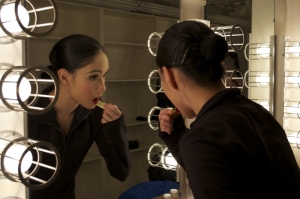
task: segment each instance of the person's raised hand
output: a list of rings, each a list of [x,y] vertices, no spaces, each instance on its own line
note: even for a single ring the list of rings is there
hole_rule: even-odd
[[[163,109],[165,110],[161,110],[159,115],[160,129],[163,132],[165,132],[169,134],[170,135],[171,135],[173,130],[174,130],[173,128],[173,124],[174,120],[170,117],[170,115],[172,111],[173,110],[167,109]]]
[[[105,123],[107,123],[115,120],[119,118],[122,114],[122,112],[118,109],[117,105],[115,105],[107,103],[108,104],[104,104],[104,106],[105,110],[104,110],[101,122],[104,124]]]

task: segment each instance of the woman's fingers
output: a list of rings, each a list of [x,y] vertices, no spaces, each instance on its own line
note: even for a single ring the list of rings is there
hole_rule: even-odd
[[[115,120],[119,118],[122,114],[122,112],[118,109],[117,105],[109,104],[105,104],[104,106],[105,110],[104,110],[101,122],[103,123],[107,123]]]
[[[173,130],[174,130],[173,127],[173,122],[174,122],[172,118],[170,116],[171,110],[169,109],[165,109],[161,111],[159,115],[160,126],[160,130],[163,132],[165,132],[171,135]]]

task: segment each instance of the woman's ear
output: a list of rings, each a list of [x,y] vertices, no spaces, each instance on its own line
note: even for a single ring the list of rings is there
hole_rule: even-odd
[[[171,89],[178,90],[178,80],[177,76],[178,76],[177,72],[178,71],[172,68],[168,68],[164,66],[162,68],[162,73],[164,74],[165,84],[167,84],[167,86]]]
[[[61,83],[65,84],[69,84],[71,76],[71,75],[66,69],[62,68],[63,69],[59,69],[57,73],[58,75],[58,77]]]

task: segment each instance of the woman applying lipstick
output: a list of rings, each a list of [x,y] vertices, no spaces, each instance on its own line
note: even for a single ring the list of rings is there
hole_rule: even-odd
[[[180,111],[182,115],[172,119],[172,111],[168,109],[162,110],[159,115],[159,121],[160,125],[159,134],[176,160],[185,170],[195,199],[229,199],[295,198],[299,197],[300,183],[300,177],[299,168],[283,128],[265,108],[242,95],[240,90],[235,88],[226,89],[222,81],[224,70],[222,63],[228,51],[228,43],[203,23],[192,21],[185,21],[175,24],[165,32],[158,45],[156,60],[163,89],[167,97]],[[196,118],[188,130],[186,127],[182,116],[189,119]]]
[[[59,81],[59,94],[58,99],[53,109],[46,113],[38,116],[28,115],[28,137],[35,140],[50,142],[56,146],[60,153],[62,164],[60,172],[55,181],[48,187],[44,189],[30,192],[30,199],[71,199],[75,198],[74,190],[75,184],[75,176],[86,154],[93,143],[96,142],[99,151],[107,163],[107,167],[111,175],[120,181],[124,181],[127,177],[130,171],[131,165],[131,159],[127,141],[125,136],[126,132],[126,127],[123,114],[116,105],[110,104],[104,104],[102,109],[96,105],[106,89],[105,84],[105,77],[109,68],[108,60],[103,48],[97,40],[84,35],[72,35],[58,41],[53,47],[50,53],[49,58],[52,65],[49,68],[56,74]],[[48,87],[42,92],[54,95],[54,87]],[[40,106],[45,106],[49,103],[48,99],[41,99],[38,102]],[[40,178],[47,177],[48,173],[40,172]]]

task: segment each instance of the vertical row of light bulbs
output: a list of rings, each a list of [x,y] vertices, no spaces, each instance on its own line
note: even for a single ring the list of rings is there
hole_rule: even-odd
[[[226,41],[228,45],[228,52],[236,52],[240,51],[244,48],[245,38],[243,29],[237,24],[230,26],[214,27],[210,27],[213,31],[223,37]],[[237,69],[232,69],[230,70],[226,70],[223,80],[222,80],[226,88],[238,88],[242,90],[244,86],[244,78],[242,73]],[[162,88],[159,75],[157,70],[152,70],[148,77],[148,86],[150,90],[153,94],[163,93],[164,92]],[[147,43],[148,49],[151,55],[156,56],[156,53],[159,42],[162,37],[164,33],[153,32],[149,37]],[[158,129],[158,121],[151,118],[157,118],[159,111],[163,109],[162,107],[154,106],[150,111],[148,115],[148,123],[151,129],[156,130]],[[236,84],[232,84],[233,81]],[[169,108],[172,109],[172,107]]]
[[[295,89],[300,89],[300,70],[298,71],[291,70],[285,66],[280,66],[284,68],[284,74],[282,74],[284,80],[284,84],[282,88],[284,91],[284,101],[282,105],[284,113],[283,114],[283,120],[300,119],[300,99],[290,99],[290,96],[288,96],[287,91],[292,90],[295,92]],[[269,90],[273,89],[274,82],[277,81],[271,71],[254,71],[248,70],[245,75],[245,86],[249,88],[265,88]],[[245,46],[244,52],[246,59],[250,62],[257,60],[274,59],[272,51],[274,53],[273,46],[269,43],[250,43]],[[300,42],[287,39],[284,45],[284,54],[278,56],[284,56],[285,62],[289,62],[292,59],[300,59]],[[291,147],[295,147],[300,148],[300,131],[295,129],[291,129],[287,126],[283,126],[285,130],[288,140],[290,143]],[[264,107],[271,112],[273,112],[274,106],[269,99],[252,99]]]
[[[177,171],[176,177],[179,182],[179,166],[166,146],[158,143],[154,143],[149,149],[148,154],[148,161],[151,166],[165,168],[163,169]],[[244,33],[242,28],[238,25],[232,25],[234,26],[215,27],[211,28],[215,33],[221,35],[225,39],[228,44],[229,52],[233,52],[240,51],[244,46]],[[243,89],[244,81],[243,76],[238,69],[234,69],[225,71],[225,76],[223,80],[224,85],[228,88],[232,88],[233,87]],[[149,73],[148,79],[148,87],[150,91],[154,94],[158,94],[164,92],[161,84],[159,75],[158,70],[154,70]],[[164,33],[153,32],[149,37],[147,44],[149,51],[151,55],[156,56],[156,53],[159,42],[162,37]],[[159,111],[166,107],[162,107],[154,106],[150,111],[148,115],[148,123],[151,129],[158,130],[159,126],[158,117]],[[236,84],[234,86],[230,83],[235,80]],[[172,109],[174,107],[167,107],[168,109]]]
[[[266,89],[268,93],[271,93],[272,85],[276,80],[273,80],[273,75],[270,70],[268,71],[254,71],[250,69],[243,75],[240,71],[234,70],[229,70],[225,71],[225,76],[223,80],[226,88],[238,87],[242,90],[244,86],[250,89],[257,88],[261,89],[260,92],[266,92],[262,89]],[[244,33],[238,24],[233,26],[217,27],[212,28],[216,34],[220,35],[228,42],[229,52],[235,52],[242,50],[244,46]],[[244,51],[245,58],[250,62],[257,60],[266,60],[273,56],[273,52],[272,48],[274,48],[271,43],[249,43],[245,46]],[[290,99],[286,95],[285,97],[284,104],[281,105],[284,107],[284,120],[293,119],[300,119],[300,100]],[[287,90],[300,88],[300,70],[296,71],[285,68],[284,75],[284,89]],[[300,41],[292,41],[287,39],[285,42],[284,56],[286,61],[293,59],[300,58]],[[148,80],[148,86],[151,92],[155,94],[163,92],[160,84],[156,84],[159,82],[159,77],[156,69],[150,73]],[[289,141],[292,147],[300,148],[300,131],[286,127],[285,130]],[[149,36],[148,45],[149,52],[154,56],[157,56],[155,51],[158,45],[160,39],[164,33],[160,33],[154,32]],[[158,130],[158,122],[150,119],[157,116],[153,114],[158,112],[163,108],[159,107],[153,107],[148,115],[148,122],[150,127],[154,130]],[[257,99],[259,98],[250,99],[260,104],[272,113],[274,108],[269,99]],[[233,80],[238,85],[232,85]]]
[[[40,189],[44,188],[53,182],[58,174],[60,167],[60,158],[59,153],[54,145],[41,141],[41,142],[24,137],[19,133],[10,130],[0,131],[0,147],[1,165],[0,179],[4,177],[15,182],[20,182],[29,188],[34,189]],[[0,63],[0,113],[4,114],[9,111],[23,111],[34,115],[42,114],[52,109],[58,97],[58,82],[54,74],[48,68],[41,66],[35,66],[31,67],[23,66],[15,66],[9,63]],[[19,39],[25,39],[31,37],[44,37],[48,35],[55,29],[58,19],[58,11],[54,0],[43,0],[31,2],[30,0],[0,0],[0,42],[1,48],[7,45],[14,45],[14,42]],[[48,84],[52,84],[55,88],[55,95],[41,95],[41,89]],[[53,174],[47,179],[41,179],[36,176],[39,169],[44,169],[48,170]],[[36,102],[40,97],[49,99],[49,104],[45,107],[40,107],[36,106]],[[48,165],[43,163],[43,155],[52,156],[55,160],[55,165]],[[40,79],[41,73],[47,73],[50,79]]]

